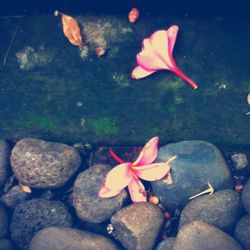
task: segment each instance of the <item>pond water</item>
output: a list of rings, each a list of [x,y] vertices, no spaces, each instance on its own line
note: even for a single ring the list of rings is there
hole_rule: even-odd
[[[82,50],[71,44],[63,34],[60,15],[56,17],[52,14],[47,15],[15,17],[0,17],[0,31],[1,35],[0,46],[0,104],[0,137],[6,139],[16,139],[27,136],[72,143],[81,141],[92,144],[127,145],[142,145],[151,137],[158,135],[162,144],[181,140],[193,139],[206,140],[219,145],[248,146],[250,139],[249,127],[250,123],[250,115],[246,115],[250,110],[246,97],[250,91],[250,76],[249,72],[250,58],[250,21],[244,17],[233,18],[218,16],[205,17],[188,15],[174,16],[142,13],[138,21],[134,24],[129,23],[126,15],[96,15],[87,14],[74,16],[80,25],[85,46]],[[141,80],[135,80],[130,77],[131,72],[136,65],[136,55],[141,49],[142,40],[158,30],[167,28],[174,24],[179,25],[179,31],[174,49],[173,56],[179,68],[197,83],[199,88],[194,90],[180,78],[169,71],[161,71]],[[105,56],[96,57],[95,52],[96,47],[106,47]]]

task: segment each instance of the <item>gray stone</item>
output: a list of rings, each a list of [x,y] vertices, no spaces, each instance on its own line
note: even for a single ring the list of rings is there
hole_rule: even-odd
[[[230,236],[219,229],[211,225],[201,221],[194,221],[185,225],[184,225],[178,233],[173,249],[174,250],[210,250],[214,249],[227,250],[242,250],[242,249],[238,242]]]
[[[157,246],[156,250],[172,250],[176,239],[176,237],[170,237],[160,242]]]
[[[40,230],[44,228],[53,226],[70,227],[72,226],[72,220],[71,216],[66,207],[62,202],[58,201],[51,201],[43,199],[37,198],[20,203],[15,209],[13,215],[11,219],[10,228],[11,237],[17,244],[20,248],[25,250],[28,249],[30,241],[35,234]]]
[[[11,188],[8,192],[5,193],[0,197],[0,201],[6,206],[10,208],[15,208],[16,205],[20,203],[20,202],[28,199],[31,195],[30,193],[24,192],[20,186],[21,185],[15,185],[15,186]]]
[[[235,228],[234,235],[236,239],[240,242],[244,249],[245,250],[249,250],[250,248],[250,216],[248,215],[246,215],[240,219]]]
[[[80,155],[76,149],[72,147],[65,144],[50,142],[42,140],[28,138],[24,138],[17,142],[13,149],[11,153],[11,163],[13,171],[16,177],[21,183],[26,185],[30,187],[41,188],[55,188],[64,185],[77,170],[80,167],[81,161]]]
[[[50,227],[39,231],[32,239],[29,250],[61,250],[65,249],[72,250],[85,250],[83,249],[90,250],[117,250],[119,249],[111,240],[100,235],[80,230],[70,228],[54,227]]]
[[[120,210],[111,218],[111,222],[116,233],[118,238],[126,249],[133,250],[150,250],[153,246],[163,223],[163,215],[158,207],[149,203],[144,202],[142,203],[135,203]]]
[[[197,141],[183,141],[176,143],[172,143],[160,148],[157,161],[161,162],[165,162],[171,157],[176,155],[177,159],[170,163],[173,182],[170,186],[166,181],[166,178],[151,183],[154,193],[169,210],[174,210],[177,206],[184,207],[188,202],[190,197],[202,191],[207,188],[208,181],[213,186],[215,190],[221,190],[233,187],[233,184],[230,171],[219,149],[214,145],[204,141]]]
[[[3,250],[15,250],[14,244],[13,244],[11,240],[7,239],[3,238],[5,239],[0,239],[0,249]]]
[[[191,200],[183,210],[180,217],[179,228],[180,228],[185,224],[190,222],[196,220],[202,221],[208,223],[217,227],[224,231],[232,231],[235,225],[242,215],[243,210],[240,199],[240,195],[236,191],[230,190],[222,190],[215,193],[211,195],[205,195]]]
[[[250,180],[249,178],[242,192],[242,202],[243,206],[249,215],[250,215]]]
[[[10,148],[8,144],[3,140],[0,140],[0,187],[2,187],[7,177],[9,164]]]
[[[9,224],[8,219],[7,213],[4,207],[0,204],[0,238],[1,238],[7,233]]]
[[[85,170],[77,176],[74,184],[73,191],[73,204],[76,210],[77,216],[81,219],[85,221],[95,223],[99,223],[104,221],[108,219],[117,211],[121,208],[126,200],[127,196],[127,192],[123,189],[117,196],[109,198],[102,198],[97,195],[101,187],[105,180],[107,174],[111,169],[110,165],[97,164]]]
[[[241,170],[247,167],[248,163],[248,160],[246,155],[242,153],[235,153],[237,154],[233,154],[231,157],[232,161],[233,161],[235,170]]]

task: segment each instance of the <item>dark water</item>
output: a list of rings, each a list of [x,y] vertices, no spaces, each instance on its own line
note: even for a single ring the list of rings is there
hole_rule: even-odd
[[[143,144],[152,136],[159,135],[162,143],[188,139],[198,139],[207,140],[218,145],[239,146],[248,147],[250,136],[249,130],[250,116],[246,115],[250,108],[246,100],[250,87],[249,67],[250,63],[250,20],[243,15],[229,15],[232,6],[220,15],[214,14],[204,16],[190,13],[175,15],[150,14],[142,12],[138,23],[131,25],[127,20],[127,12],[109,15],[93,13],[75,16],[83,29],[83,36],[90,40],[86,42],[89,49],[88,58],[82,59],[78,48],[70,44],[63,35],[60,18],[48,13],[41,15],[34,15],[37,11],[44,12],[41,8],[37,10],[29,5],[23,5],[32,15],[22,14],[22,17],[0,17],[0,30],[2,37],[0,44],[0,56],[1,60],[0,77],[0,137],[8,139],[14,139],[26,136],[31,136],[66,142],[82,141],[97,144],[113,144],[120,145]],[[174,51],[174,57],[179,67],[199,85],[198,90],[193,90],[181,79],[168,71],[158,72],[147,78],[137,81],[130,78],[130,73],[136,65],[135,57],[141,48],[141,41],[156,30],[166,28],[173,24],[179,25],[180,29]],[[32,67],[25,70],[21,68],[17,58],[17,53],[23,52],[26,47],[32,47],[36,53],[45,57],[49,63]],[[96,58],[94,51],[97,45],[93,43],[103,38],[107,45],[107,52],[104,57]],[[18,30],[9,51],[6,64],[2,65],[11,40],[16,30]],[[93,41],[84,33],[88,28],[94,35]],[[98,29],[93,28],[93,23],[99,23]],[[223,9],[219,4],[215,12]],[[17,5],[16,15],[21,10]],[[65,3],[64,7],[72,8]],[[48,10],[45,4],[44,11]]]

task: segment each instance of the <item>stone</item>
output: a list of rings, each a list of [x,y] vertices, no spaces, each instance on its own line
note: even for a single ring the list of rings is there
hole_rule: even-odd
[[[176,237],[170,237],[162,241],[157,245],[156,250],[172,250],[176,239]]]
[[[14,185],[9,191],[5,193],[0,197],[0,201],[6,206],[13,209],[22,201],[27,200],[31,195],[30,193],[24,192],[20,186],[21,185]]]
[[[50,227],[39,231],[32,239],[29,250],[60,250],[64,249],[81,250],[85,249],[92,250],[117,250],[119,249],[111,240],[100,235],[81,230],[63,227]]]
[[[0,140],[0,187],[2,187],[6,179],[8,174],[9,164],[10,148],[8,144],[3,140]]]
[[[211,195],[205,195],[194,199],[189,202],[186,207],[182,210],[179,225],[179,229],[185,224],[197,220],[205,222],[219,228],[224,231],[228,231],[229,232],[233,230],[235,225],[242,215],[243,211],[241,203],[240,195],[237,191],[229,190],[224,190],[216,192]]]
[[[242,197],[242,202],[243,206],[249,215],[250,215],[250,180],[249,178],[245,186],[244,185],[244,190],[243,188],[241,199]]]
[[[131,250],[149,250],[153,247],[160,230],[163,224],[163,216],[160,209],[156,206],[146,202],[136,203],[123,208],[111,217],[111,222],[118,239],[126,249]]]
[[[102,198],[97,195],[101,187],[105,180],[107,174],[111,169],[111,165],[98,164],[94,165],[80,173],[77,177],[74,183],[73,190],[73,205],[75,208],[78,217],[82,220],[93,223],[99,223],[104,221],[108,219],[117,211],[122,207],[125,202],[127,198],[127,192],[123,189],[117,196],[109,198]]]
[[[28,138],[24,138],[17,142],[14,147],[11,153],[11,163],[13,171],[16,177],[21,183],[30,187],[37,188],[55,188],[63,186],[75,173],[80,166],[81,162],[81,158],[78,151],[73,147],[64,144],[35,139]]]
[[[240,219],[235,228],[234,235],[235,237],[243,247],[244,249],[245,250],[249,250],[250,248],[250,216],[248,215],[246,215]]]
[[[237,154],[233,154],[231,157],[232,160],[234,164],[234,169],[237,170],[241,170],[247,167],[248,163],[248,160],[246,154],[240,153],[235,153]]]
[[[72,226],[72,220],[71,215],[66,206],[62,202],[58,201],[52,201],[39,198],[35,198],[21,203],[14,209],[13,215],[11,219],[10,228],[11,237],[20,248],[24,250],[28,250],[30,242],[33,236],[40,230],[44,228],[53,226],[70,227]]]
[[[7,212],[3,205],[0,204],[0,238],[1,238],[6,235],[6,234],[8,230],[9,222]]]
[[[201,250],[199,249],[206,250],[216,249],[225,250],[242,250],[240,244],[234,239],[230,236],[219,229],[211,225],[201,221],[194,221],[187,224],[182,227],[178,233],[174,246],[173,245],[173,250]]]
[[[215,190],[231,189],[233,187],[233,183],[230,171],[219,149],[214,145],[205,141],[197,141],[195,140],[191,141],[182,141],[175,143],[171,143],[164,146],[159,149],[158,157],[156,161],[163,162],[174,156],[178,158],[170,163],[171,169],[171,174],[173,182],[170,186],[165,178],[158,181],[151,182],[153,192],[160,200],[163,205],[171,211],[175,210],[178,207],[183,208],[188,202],[191,196],[207,189],[207,183],[211,184]]]
[[[11,240],[4,238],[2,239],[0,239],[0,249],[3,250],[15,250],[14,244],[13,244]]]

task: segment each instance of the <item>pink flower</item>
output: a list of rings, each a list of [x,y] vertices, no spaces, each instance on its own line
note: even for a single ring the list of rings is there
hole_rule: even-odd
[[[169,173],[170,169],[169,162],[177,157],[170,158],[167,162],[163,163],[151,163],[156,159],[158,152],[157,144],[158,144],[159,137],[154,137],[144,146],[138,157],[136,161],[132,162],[124,162],[118,165],[114,168],[107,174],[106,179],[104,184],[99,191],[99,196],[105,198],[113,197],[114,196],[121,192],[124,188],[128,186],[129,193],[133,202],[142,202],[146,201],[145,189],[143,184],[139,179],[139,177],[144,180],[151,181],[162,179],[165,175]],[[116,158],[119,162],[123,162],[117,156]]]
[[[131,77],[135,79],[139,79],[147,76],[159,70],[169,70],[173,72],[189,83],[194,89],[198,88],[197,84],[183,73],[177,66],[174,60],[172,55],[178,31],[178,26],[174,25],[169,28],[170,29],[164,30],[160,30],[153,33],[150,37],[143,40],[143,44],[142,51],[138,53],[136,58],[138,66],[131,72]]]

